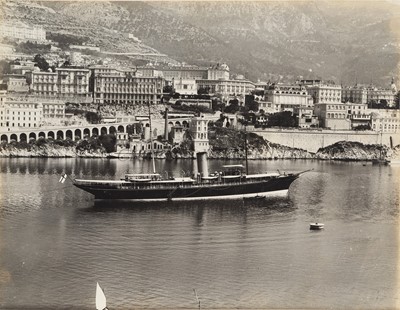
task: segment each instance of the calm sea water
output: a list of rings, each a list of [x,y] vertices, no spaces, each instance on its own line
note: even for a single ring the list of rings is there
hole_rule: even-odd
[[[95,309],[95,289],[97,281],[104,288],[109,309],[155,308],[198,308],[192,289],[197,291],[203,309],[221,308],[282,308],[377,309],[399,308],[399,202],[400,166],[379,167],[369,164],[308,161],[250,161],[250,172],[273,171],[277,169],[288,171],[314,170],[301,176],[291,187],[289,198],[252,203],[242,201],[132,204],[95,204],[92,196],[72,186],[69,181],[63,184],[57,183],[61,174],[66,173],[73,177],[108,178],[117,179],[127,172],[149,172],[152,164],[148,161],[85,159],[0,159],[0,308]],[[157,170],[170,174],[181,175],[191,170],[191,161],[158,161]],[[308,225],[312,220],[325,223],[325,231],[310,231]],[[210,161],[210,169],[214,170],[222,164],[233,162]]]

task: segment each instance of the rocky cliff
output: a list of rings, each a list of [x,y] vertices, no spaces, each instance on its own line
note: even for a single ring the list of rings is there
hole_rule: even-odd
[[[385,158],[389,158],[391,153],[389,148],[385,146],[374,144],[368,145],[357,142],[341,141],[332,145],[319,149],[316,154],[316,158],[320,159],[339,160],[349,160],[366,161],[370,161],[374,159]]]
[[[85,157],[89,158],[94,157],[106,157],[107,155],[103,146],[99,143],[90,143],[85,140],[81,140],[87,143],[76,143],[69,140],[59,141],[61,140],[52,140],[40,139],[32,143],[20,142],[2,143],[0,146],[0,157],[43,157],[47,158],[54,157]]]
[[[307,159],[314,158],[314,155],[304,150],[272,143],[253,133],[247,133],[243,131],[238,131],[226,128],[215,128],[215,131],[210,133],[210,143],[211,149],[208,155],[211,158],[218,158],[241,159],[245,159],[245,142],[247,142],[247,153],[248,159],[301,159],[299,158]]]

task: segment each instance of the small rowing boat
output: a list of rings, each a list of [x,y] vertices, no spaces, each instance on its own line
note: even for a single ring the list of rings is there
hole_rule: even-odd
[[[319,230],[324,229],[324,225],[323,223],[319,223],[315,222],[316,223],[310,223],[310,230]]]

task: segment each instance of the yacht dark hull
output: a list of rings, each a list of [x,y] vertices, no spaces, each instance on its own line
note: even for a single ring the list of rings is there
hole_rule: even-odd
[[[132,200],[145,201],[180,200],[222,199],[235,199],[258,196],[286,196],[290,186],[299,176],[299,174],[292,174],[268,179],[230,183],[206,184],[177,185],[171,186],[162,186],[149,184],[143,185],[137,185],[133,183],[126,182],[114,183],[99,183],[99,184],[87,182],[83,180],[76,180],[74,185],[81,189],[94,195],[96,200]]]

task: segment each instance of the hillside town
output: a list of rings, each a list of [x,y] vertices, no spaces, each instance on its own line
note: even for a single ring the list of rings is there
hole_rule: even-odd
[[[222,62],[203,67],[179,63],[164,62],[157,58],[138,65],[126,58],[100,57],[101,47],[84,44],[63,46],[46,38],[46,32],[43,27],[20,25],[4,25],[0,31],[2,39],[1,49],[2,53],[0,95],[0,130],[2,143],[36,140],[40,138],[81,140],[93,135],[111,134],[117,136],[117,146],[126,145],[135,137],[140,140],[148,140],[150,136],[142,128],[149,119],[147,105],[151,106],[151,117],[157,119],[164,118],[166,124],[162,135],[153,132],[154,137],[165,143],[181,143],[184,139],[184,132],[190,129],[190,119],[202,113],[221,126],[256,131],[289,128],[313,132],[319,130],[358,132],[393,133],[400,131],[399,92],[396,85],[398,77],[393,77],[386,87],[379,87],[373,84],[340,85],[332,81],[312,77],[308,78],[301,77],[293,82],[273,81],[250,81],[241,73],[231,72],[228,64]],[[46,46],[47,51],[35,54],[17,53],[12,42],[37,48]],[[115,125],[112,130],[86,132],[77,128],[95,124]],[[122,124],[140,124],[137,131],[128,133]],[[168,123],[168,116],[179,119]],[[64,131],[69,126],[79,126],[72,130]],[[131,40],[141,41],[131,34]],[[182,138],[172,141],[177,135]]]

